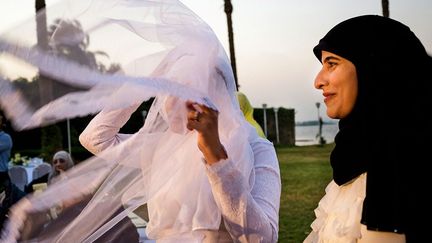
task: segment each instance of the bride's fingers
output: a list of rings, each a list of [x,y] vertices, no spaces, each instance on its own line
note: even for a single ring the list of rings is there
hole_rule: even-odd
[[[187,106],[188,111],[193,111],[197,110],[197,105],[199,105],[195,102],[191,101],[187,101],[186,104],[186,108]]]
[[[198,111],[192,110],[193,111],[189,111],[187,115],[188,120],[194,120],[198,121],[200,117],[200,113]]]
[[[186,104],[188,112],[187,115],[187,128],[190,130],[196,130],[199,132],[211,132],[212,128],[217,128],[218,116],[218,111],[201,104],[195,103],[197,102],[187,101]],[[215,126],[211,124],[217,124]]]
[[[201,121],[202,118],[200,116],[201,114],[196,111],[193,111],[188,113],[188,120],[186,125],[188,129],[189,130],[193,130],[202,131],[203,127],[203,125]]]
[[[211,108],[205,105],[195,102],[191,101],[187,101],[186,104],[188,110],[195,110],[201,113],[205,112],[212,113],[218,113],[218,111]]]

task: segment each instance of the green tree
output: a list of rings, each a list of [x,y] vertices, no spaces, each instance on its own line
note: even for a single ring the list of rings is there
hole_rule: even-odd
[[[45,127],[42,129],[41,142],[42,149],[41,150],[41,157],[43,157],[45,162],[46,161],[51,161],[51,159],[55,152],[56,152],[63,149],[63,145],[62,142],[63,138],[62,135],[61,130],[57,124],[55,124],[50,126]]]
[[[121,70],[121,66],[117,63],[113,63],[106,67],[103,63],[98,61],[98,56],[110,59],[109,57],[104,51],[89,51],[88,47],[90,44],[90,39],[89,35],[85,33],[80,22],[76,20],[55,19],[49,27],[47,33],[51,41],[50,46],[52,52],[59,56],[63,57],[69,60],[103,73],[113,73]]]

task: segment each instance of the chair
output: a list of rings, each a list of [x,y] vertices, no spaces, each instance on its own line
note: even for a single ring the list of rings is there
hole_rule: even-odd
[[[26,185],[28,182],[28,177],[27,172],[25,168],[21,166],[14,166],[10,168],[8,172],[11,182],[15,185],[23,192]]]
[[[32,180],[35,180],[47,174],[51,173],[52,169],[52,166],[48,163],[45,162],[39,165],[33,170],[32,175]]]

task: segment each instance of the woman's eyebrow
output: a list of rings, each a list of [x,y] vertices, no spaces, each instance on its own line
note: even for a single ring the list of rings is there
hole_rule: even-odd
[[[323,61],[323,63],[324,63],[334,60],[338,61],[342,60],[334,56],[327,56]]]

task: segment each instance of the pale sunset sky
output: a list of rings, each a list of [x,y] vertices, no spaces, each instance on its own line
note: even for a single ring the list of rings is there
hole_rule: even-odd
[[[312,49],[325,34],[336,24],[350,17],[367,14],[373,14],[382,15],[381,0],[305,0],[301,1],[285,0],[232,0],[233,8],[233,22],[238,78],[240,90],[246,94],[254,107],[261,107],[264,102],[270,107],[294,108],[296,112],[296,121],[317,120],[317,113],[316,102],[322,102],[320,113],[327,120],[321,92],[313,88],[314,75],[320,70],[320,64],[313,54]],[[432,55],[432,0],[390,0],[390,17],[408,25],[423,43],[428,52]],[[190,8],[211,26],[228,53],[228,38],[226,22],[226,16],[223,10],[224,0],[181,0],[184,4]],[[0,9],[0,33],[28,18],[34,13],[34,0],[1,0]],[[45,0],[48,6],[59,0]]]

